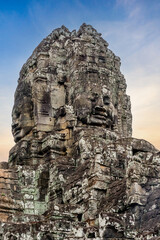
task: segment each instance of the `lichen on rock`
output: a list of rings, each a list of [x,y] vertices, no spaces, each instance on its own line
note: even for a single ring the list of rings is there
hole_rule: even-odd
[[[15,96],[15,100],[12,113],[12,131],[16,144],[10,151],[8,164],[1,164],[0,180],[1,178],[0,214],[1,218],[0,239],[34,239],[41,240],[66,239],[70,240],[77,239],[81,240],[88,239],[106,240],[113,239],[160,239],[160,155],[158,150],[145,140],[132,138],[132,120],[130,99],[126,92],[126,81],[120,70],[120,59],[108,48],[108,44],[94,28],[90,25],[83,24],[78,31],[75,30],[71,32],[64,26],[55,30],[41,42],[21,69]]]

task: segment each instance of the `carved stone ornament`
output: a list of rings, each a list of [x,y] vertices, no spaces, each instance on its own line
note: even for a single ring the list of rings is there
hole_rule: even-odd
[[[78,31],[70,31],[64,26],[55,30],[41,42],[21,69],[12,113],[12,132],[16,144],[10,151],[8,163],[1,163],[0,180],[0,215],[1,219],[0,240],[63,240],[83,240],[88,239],[105,240],[126,239],[135,240],[160,239],[160,152],[145,140],[132,138],[132,120],[130,99],[126,92],[126,81],[120,70],[120,59],[108,48],[108,44],[92,26],[83,24]]]

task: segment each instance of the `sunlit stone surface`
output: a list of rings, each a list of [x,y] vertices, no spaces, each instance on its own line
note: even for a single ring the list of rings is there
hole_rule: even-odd
[[[132,121],[130,100],[126,93],[126,81],[120,71],[120,59],[108,48],[108,44],[92,26],[83,24],[77,32],[75,30],[71,32],[63,26],[55,30],[45,39],[39,45],[34,51],[32,55],[23,66],[19,78],[12,115],[12,132],[16,143],[10,152],[8,164],[1,164],[0,179],[1,188],[0,205],[1,226],[0,231],[0,239],[10,240],[31,239],[43,240],[64,239],[72,240],[95,239],[99,240],[112,239],[159,239],[160,235],[160,154],[151,144],[145,141],[132,138]]]

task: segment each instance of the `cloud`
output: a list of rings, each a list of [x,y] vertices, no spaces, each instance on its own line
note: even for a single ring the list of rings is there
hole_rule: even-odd
[[[142,19],[145,12],[145,5],[147,5],[143,3],[143,0],[142,1],[134,0],[116,0],[116,8],[120,8],[124,9],[125,12],[129,20],[134,19],[136,18],[137,20]],[[142,14],[143,12],[143,16]]]
[[[1,32],[0,48],[2,56],[0,62],[1,67],[0,72],[0,97],[1,107],[0,130],[0,136],[3,141],[0,146],[1,159],[7,158],[8,151],[13,143],[10,126],[11,124],[11,111],[13,104],[13,95],[15,91],[19,71],[21,67],[36,46],[45,35],[49,34],[53,29],[63,24],[70,28],[78,28],[81,23],[86,21],[93,25],[109,43],[110,49],[117,55],[121,57],[122,64],[121,71],[125,76],[128,87],[126,92],[131,96],[133,117],[133,133],[135,137],[145,138],[154,143],[158,144],[160,137],[159,135],[160,131],[159,122],[160,96],[158,92],[160,88],[160,69],[159,65],[160,53],[160,19],[159,15],[160,7],[160,0],[155,0],[151,2],[147,0],[121,0],[109,1],[101,0],[101,6],[98,0],[86,1],[77,0],[65,1],[52,0],[42,1],[32,0],[28,5],[28,9],[25,9],[25,15],[14,12],[10,14],[0,12],[0,19],[2,23]],[[6,48],[3,47],[6,43]]]
[[[149,141],[158,148],[160,149],[160,140],[159,142],[160,136],[160,110],[159,112],[160,106],[160,99],[159,94],[160,84],[158,85],[157,83],[157,85],[153,83],[152,85],[148,85],[138,88],[131,88],[131,90],[129,93],[131,97],[132,108],[133,120],[133,136],[138,138],[142,138],[147,140]]]
[[[131,0],[133,1],[127,0],[116,0],[116,4],[118,7],[121,6],[127,7],[127,8],[132,6],[133,4],[134,2],[135,4],[136,0]]]
[[[50,33],[53,29],[57,28],[65,24],[67,28],[68,27],[77,27],[77,23],[81,22],[84,15],[86,14],[86,16],[90,13],[89,9],[84,6],[81,1],[77,0],[63,1],[59,0],[37,1],[35,0],[28,7],[29,15],[31,22],[34,27],[35,31],[41,36],[41,38],[45,36]]]
[[[109,42],[109,46],[122,60],[122,64],[121,71],[125,76],[128,87],[127,92],[131,97],[133,120],[133,137],[143,138],[151,142],[160,148],[160,96],[159,92],[160,86],[160,70],[159,66],[160,52],[160,30],[159,26],[160,22],[159,18],[152,18],[148,17],[150,13],[150,9],[146,10],[147,6],[147,0],[145,6],[144,1],[117,0],[116,8],[123,8],[127,14],[121,21],[117,21],[109,22],[111,21],[96,22],[96,26],[99,32],[103,32],[103,37]],[[153,3],[152,10],[156,8],[156,7]],[[160,11],[160,5],[156,5],[158,6]]]
[[[148,84],[138,88],[136,86],[130,89],[130,93],[132,97],[132,101],[134,108],[133,106],[133,110],[138,112],[142,110],[142,108],[145,109],[149,108],[153,108],[153,109],[158,106],[160,107],[160,102],[158,102],[159,97],[159,93],[160,85],[156,84],[153,83],[152,85],[148,85]]]

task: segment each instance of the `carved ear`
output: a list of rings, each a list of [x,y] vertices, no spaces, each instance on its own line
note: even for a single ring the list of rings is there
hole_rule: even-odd
[[[76,109],[75,113],[76,112],[77,117],[81,122],[82,120],[82,123],[86,124],[87,122],[88,115],[90,114],[92,106],[91,105],[91,100],[90,102],[85,94],[82,95],[77,97],[74,102],[74,108]]]

